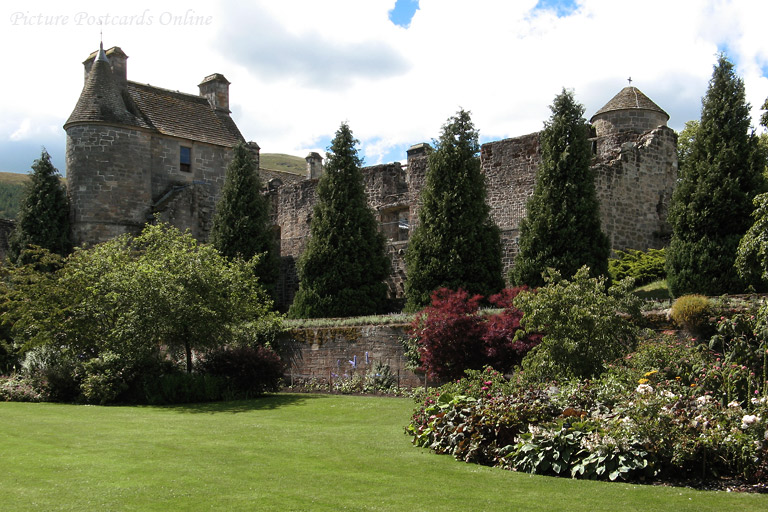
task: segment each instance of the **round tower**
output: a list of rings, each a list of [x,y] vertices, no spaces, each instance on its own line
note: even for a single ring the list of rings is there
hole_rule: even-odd
[[[590,120],[595,129],[597,137],[616,135],[636,136],[660,126],[665,126],[670,116],[638,89],[630,85],[619,92],[604,106],[596,112]]]
[[[78,245],[85,243],[92,244],[107,240],[122,233],[138,231],[146,221],[147,207],[150,202],[149,170],[150,139],[145,129],[147,124],[133,106],[125,88],[125,58],[119,62],[115,72],[101,44],[99,51],[84,62],[86,70],[85,84],[74,110],[64,125],[67,136],[66,145],[66,160],[68,189],[70,198],[73,241]],[[120,49],[110,51],[125,56]]]

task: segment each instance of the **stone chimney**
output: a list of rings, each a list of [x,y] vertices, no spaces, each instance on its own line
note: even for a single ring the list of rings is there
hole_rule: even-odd
[[[418,143],[420,144],[415,144],[410,147],[407,151],[407,156],[409,160],[414,157],[417,157],[425,155],[433,148],[427,143]]]
[[[202,82],[198,85],[201,97],[206,97],[214,110],[220,110],[230,114],[229,103],[229,88],[230,82],[221,74],[215,73],[204,78]]]
[[[305,158],[307,165],[307,178],[312,179],[319,178],[323,173],[322,161],[322,157],[316,152],[310,152]]]
[[[121,86],[124,85],[127,80],[127,61],[128,57],[120,48],[115,46],[105,51],[105,53],[109,61],[113,76],[117,84]],[[84,68],[84,80],[87,80],[95,59],[99,53],[97,51],[90,54],[88,58],[83,62]]]

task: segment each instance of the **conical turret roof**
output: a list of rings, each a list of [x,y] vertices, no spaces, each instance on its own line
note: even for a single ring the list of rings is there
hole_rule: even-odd
[[[109,61],[101,47],[94,62],[75,108],[65,124],[65,128],[72,123],[87,122],[103,122],[134,126],[149,126],[143,120],[132,113],[127,107],[122,88],[115,82]]]
[[[646,110],[658,112],[665,116],[668,121],[669,115],[642,92],[634,86],[629,86],[624,88],[617,94],[604,106],[595,113],[591,120],[591,123],[599,115],[609,112],[623,110]]]

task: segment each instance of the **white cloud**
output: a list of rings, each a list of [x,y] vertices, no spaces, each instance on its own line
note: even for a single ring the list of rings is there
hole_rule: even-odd
[[[408,29],[393,24],[387,17],[396,0],[296,0],[240,2],[162,1],[117,6],[86,0],[73,7],[57,1],[17,2],[0,6],[0,42],[6,50],[0,58],[12,80],[1,81],[0,106],[5,118],[0,126],[0,139],[42,136],[34,128],[57,126],[60,148],[49,148],[52,154],[63,153],[64,133],[60,128],[75,105],[83,81],[81,61],[98,46],[99,29],[103,29],[105,46],[118,45],[129,55],[129,79],[196,94],[199,81],[210,73],[221,72],[230,80],[233,115],[246,138],[257,141],[264,151],[305,155],[310,151],[324,152],[340,122],[349,121],[368,164],[404,159],[406,147],[438,137],[441,125],[460,107],[471,110],[477,127],[485,140],[521,135],[540,129],[549,115],[548,105],[563,86],[574,90],[589,117],[625,85],[628,78],[671,115],[670,125],[679,130],[687,120],[697,118],[718,50],[727,50],[744,80],[755,117],[768,93],[768,43],[763,25],[768,16],[768,3],[763,0],[648,0],[642,3],[626,0],[576,0],[576,9],[558,17],[555,11],[536,9],[537,0],[506,2],[495,0],[421,0]],[[117,19],[144,14],[152,17],[153,24],[95,24],[13,25],[12,16],[19,11],[31,18],[38,14],[74,16],[82,11],[95,20],[108,14]],[[168,21],[190,13],[209,24],[175,24]],[[0,171],[8,156],[0,152]]]

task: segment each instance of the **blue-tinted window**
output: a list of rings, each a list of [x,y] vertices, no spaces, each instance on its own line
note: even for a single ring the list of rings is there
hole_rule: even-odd
[[[191,172],[191,148],[182,146],[180,148],[180,170],[186,172]]]

